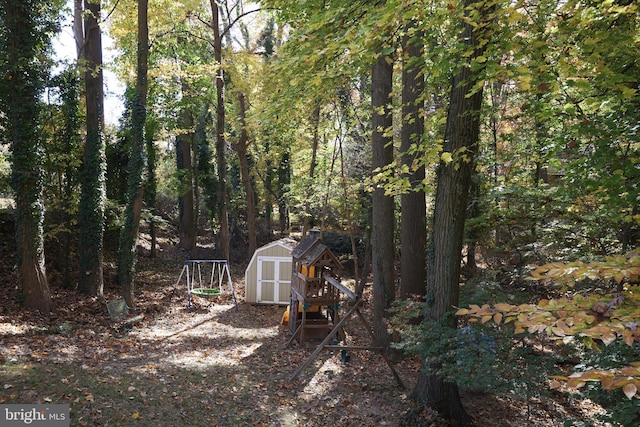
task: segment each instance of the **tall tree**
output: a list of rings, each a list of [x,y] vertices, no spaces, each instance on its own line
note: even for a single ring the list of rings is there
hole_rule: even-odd
[[[372,261],[374,312],[374,333],[379,345],[386,347],[389,341],[385,320],[386,312],[395,298],[394,265],[394,198],[386,194],[383,185],[377,185],[373,192],[372,201]],[[393,162],[393,145],[390,130],[392,126],[392,91],[393,59],[381,49],[373,65],[371,74],[372,134],[371,138],[372,150],[372,165],[374,172],[379,171]]]
[[[483,90],[481,73],[483,65],[471,67],[469,63],[480,64],[487,62],[481,59],[488,45],[489,28],[486,21],[489,14],[488,2],[473,0],[465,0],[461,42],[472,54],[453,78],[443,145],[443,155],[437,171],[437,185],[431,238],[428,250],[425,322],[432,322],[455,328],[456,324],[453,308],[458,305],[464,227],[473,166],[478,144]],[[414,390],[414,397],[440,412],[447,419],[454,420],[459,425],[468,425],[472,420],[463,408],[456,384],[446,382],[434,373],[431,366],[424,366]]]
[[[416,22],[410,22],[405,28],[403,39],[402,100],[402,121],[400,150],[402,154],[402,163],[406,168],[407,172],[405,176],[411,187],[409,191],[401,195],[401,253],[400,298],[406,298],[413,294],[418,295],[424,295],[426,291],[426,245],[427,241],[426,216],[426,200],[422,182],[425,178],[425,166],[416,161],[417,148],[420,144],[424,129],[423,104],[424,80],[421,67],[422,42],[423,32],[418,30]]]
[[[78,60],[82,59],[84,56],[84,36],[83,13],[84,8],[83,5],[83,0],[73,0],[73,21],[72,28],[76,49],[76,56]]]
[[[178,202],[179,218],[179,232],[180,246],[189,252],[195,248],[197,235],[194,202],[194,171],[191,148],[194,136],[191,130],[193,126],[193,115],[191,109],[188,105],[183,105],[179,114],[179,119],[178,126],[182,129],[176,137],[176,156],[178,176],[180,181]],[[183,80],[181,84],[183,99],[188,99],[188,84]]]
[[[51,296],[46,274],[43,238],[43,225],[44,209],[41,198],[43,189],[43,173],[40,135],[38,121],[41,105],[40,98],[44,81],[42,57],[43,47],[48,44],[47,31],[43,26],[47,19],[45,14],[40,15],[47,2],[36,0],[5,0],[0,3],[0,36],[2,40],[0,47],[0,62],[3,72],[0,78],[1,130],[5,139],[9,141],[13,158],[11,181],[16,200],[16,233],[19,288],[23,295],[26,308],[48,313],[51,308]]]
[[[154,143],[159,129],[159,122],[157,118],[151,115],[147,114],[145,128],[145,140],[147,160],[147,170],[144,197],[145,204],[151,213],[151,218],[149,221],[149,231],[151,242],[150,257],[155,259],[157,247],[157,230],[156,223],[157,211],[156,207],[157,195],[157,181],[156,177],[157,155],[157,149]]]
[[[216,145],[218,176],[218,193],[220,230],[218,238],[219,246],[223,258],[228,260],[230,255],[229,242],[229,229],[228,206],[227,183],[227,171],[225,125],[225,88],[224,73],[222,61],[222,38],[224,35],[220,28],[220,13],[218,3],[214,0],[210,0],[211,12],[211,25],[214,35],[213,45],[214,49],[214,56],[217,66],[216,75]]]
[[[86,118],[86,137],[84,159],[81,175],[81,193],[79,209],[79,246],[80,268],[78,287],[81,292],[93,295],[103,295],[103,250],[105,182],[105,152],[103,134],[104,120],[102,54],[102,39],[100,26],[101,6],[99,0],[85,0],[84,26],[85,34],[84,39]]]
[[[121,287],[121,293],[128,306],[133,307],[134,303],[134,279],[136,252],[136,245],[143,202],[145,162],[145,139],[144,135],[146,118],[146,102],[148,86],[147,76],[148,68],[149,39],[148,34],[148,0],[138,0],[138,14],[137,19],[138,29],[136,90],[132,106],[132,133],[132,145],[128,168],[128,179],[127,202],[124,214],[124,225],[121,231],[118,262],[118,275]]]
[[[304,214],[302,235],[306,235],[311,227],[311,200],[315,191],[313,184],[316,172],[318,151],[320,136],[320,107],[315,107],[311,116],[312,136],[311,158],[310,160],[308,181],[310,184],[305,190],[306,195],[304,204],[305,210]]]
[[[245,191],[247,207],[247,228],[249,245],[248,246],[248,257],[251,257],[257,248],[256,219],[256,210],[253,186],[251,180],[249,169],[247,149],[249,141],[246,120],[246,96],[244,92],[240,91],[238,93],[239,108],[240,134],[236,147],[241,169],[241,177]]]

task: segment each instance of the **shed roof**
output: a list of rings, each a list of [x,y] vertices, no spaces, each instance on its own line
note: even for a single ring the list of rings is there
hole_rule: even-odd
[[[256,251],[260,251],[265,250],[274,246],[280,246],[289,248],[293,248],[299,243],[295,240],[290,238],[284,238],[277,240],[266,244],[256,250]]]

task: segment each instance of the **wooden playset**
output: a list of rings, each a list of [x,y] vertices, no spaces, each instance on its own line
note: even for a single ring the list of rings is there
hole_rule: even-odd
[[[339,289],[332,285],[330,281],[336,281],[343,266],[328,247],[321,242],[318,233],[310,233],[292,250],[292,263],[291,296],[288,319],[292,335],[289,343],[296,339],[302,345],[306,339],[317,338],[323,339],[332,328],[333,323],[337,321],[337,307],[340,301]]]
[[[313,233],[306,236],[292,251],[291,301],[288,310],[288,320],[292,335],[287,345],[296,340],[303,346],[306,340],[319,339],[315,349],[302,365],[298,367],[289,379],[290,383],[325,349],[341,350],[343,362],[348,361],[347,350],[367,350],[379,353],[390,368],[394,378],[400,387],[404,388],[402,381],[380,346],[376,342],[372,329],[360,310],[362,298],[340,282],[340,274],[342,265],[332,252],[320,240],[319,233]],[[371,345],[363,346],[352,346],[339,344],[346,337],[342,326],[353,314],[357,316],[366,330],[371,341]],[[339,313],[341,298],[347,303],[348,310],[342,318]]]

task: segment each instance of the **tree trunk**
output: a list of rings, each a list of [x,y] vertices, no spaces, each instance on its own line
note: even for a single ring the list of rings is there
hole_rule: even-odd
[[[84,37],[83,20],[83,0],[74,0],[73,19],[73,27],[72,27],[76,49],[76,56],[78,60],[84,58],[84,49],[85,41]]]
[[[421,41],[423,34],[419,32],[412,37],[405,35],[403,41],[404,53],[402,79],[402,119],[401,140],[402,164],[408,166],[410,172],[406,175],[412,186],[420,185],[425,178],[425,166],[413,167],[417,155],[410,152],[412,145],[420,145],[424,130],[423,104],[421,100],[424,92],[424,82],[418,60],[422,54]],[[426,245],[427,241],[426,216],[426,200],[424,191],[412,189],[401,195],[401,257],[400,298],[407,298],[413,295],[424,295],[426,291]],[[407,24],[407,30],[416,23]]]
[[[145,188],[145,204],[152,214],[149,223],[149,230],[151,241],[150,257],[155,259],[157,250],[157,240],[156,223],[155,219],[157,215],[156,205],[157,199],[156,161],[157,157],[157,150],[154,144],[156,138],[158,127],[157,121],[152,117],[150,118],[147,116],[145,128],[145,139],[147,158],[147,172]]]
[[[85,0],[84,26],[85,32],[84,52],[85,58],[86,139],[83,170],[81,176],[81,195],[79,209],[79,242],[80,266],[78,287],[81,292],[92,295],[103,295],[103,242],[104,226],[105,162],[103,132],[104,127],[102,54],[101,31],[99,23],[101,10],[100,2]]]
[[[216,90],[217,94],[216,115],[217,119],[216,128],[217,132],[216,145],[216,149],[218,172],[218,190],[219,212],[220,230],[218,238],[220,251],[224,259],[229,260],[230,253],[228,207],[227,184],[226,138],[225,137],[225,117],[224,94],[225,87],[223,70],[222,65],[222,35],[220,31],[219,14],[218,3],[214,0],[210,0],[210,4],[212,13],[212,20],[211,24],[214,34],[214,58],[218,66],[216,73]]]
[[[443,152],[452,154],[453,159],[450,163],[441,162],[437,171],[437,184],[432,235],[428,252],[427,277],[427,288],[425,316],[426,322],[436,322],[455,328],[456,324],[453,307],[458,306],[464,226],[474,158],[476,154],[480,123],[480,111],[482,104],[482,88],[471,94],[471,90],[479,78],[466,64],[453,79],[443,147]],[[422,370],[414,391],[414,397],[428,406],[438,411],[448,420],[452,420],[458,425],[468,425],[472,422],[462,405],[456,384],[447,383],[437,376]],[[462,41],[474,50],[469,61],[483,54],[486,45],[478,46],[478,35],[466,21],[463,25]],[[487,14],[486,9],[480,9],[481,20]],[[476,0],[466,0],[465,6],[473,5]]]
[[[253,187],[251,183],[247,154],[248,140],[248,134],[246,128],[246,117],[245,94],[241,92],[238,93],[239,101],[239,108],[241,131],[239,139],[236,148],[238,155],[240,164],[242,180],[246,195],[247,211],[247,222],[248,240],[249,244],[248,249],[248,254],[249,258],[253,255],[257,248],[256,223],[256,212]]]
[[[313,128],[312,146],[311,161],[309,171],[309,186],[306,192],[305,209],[305,213],[303,223],[302,235],[305,236],[311,227],[311,199],[313,195],[313,190],[314,186],[313,182],[315,177],[315,171],[317,164],[317,152],[319,144],[319,135],[320,113],[319,107],[316,107],[313,112],[311,120]]]
[[[144,135],[146,116],[146,102],[148,83],[147,79],[148,63],[148,0],[138,0],[138,20],[137,65],[136,92],[132,106],[132,147],[128,168],[128,180],[127,203],[125,210],[125,219],[120,238],[118,266],[118,274],[121,287],[121,293],[129,307],[134,307],[134,282],[136,251],[136,245],[143,202],[143,176],[145,169],[145,142]]]
[[[386,311],[390,306],[395,297],[394,270],[394,198],[386,195],[383,186],[377,186],[374,190],[372,198],[372,255],[374,318],[373,330],[378,344],[384,347],[388,345],[389,339],[384,319],[387,315]],[[387,131],[392,125],[391,103],[392,81],[392,62],[390,57],[380,54],[372,68],[372,92],[371,96],[372,108],[372,166],[374,171],[378,168],[383,168],[393,162],[393,151],[392,140]]]
[[[281,236],[285,235],[290,226],[288,203],[285,196],[287,189],[291,182],[291,176],[290,153],[288,148],[284,148],[278,167],[278,187],[277,191],[278,199],[279,226]]]
[[[180,247],[188,251],[192,251],[196,245],[196,228],[194,212],[194,208],[191,149],[190,134],[181,134],[176,137],[176,154],[177,168],[181,181],[181,194],[179,198],[179,231]],[[191,122],[191,114],[185,107],[181,113],[181,127],[189,130]]]
[[[5,67],[0,78],[2,82],[0,111],[4,112],[0,129],[4,140],[10,143],[13,161],[12,166],[11,184],[16,198],[16,209],[15,213],[18,272],[18,285],[24,299],[24,307],[46,313],[51,310],[51,296],[46,275],[42,228],[44,215],[44,208],[41,200],[43,187],[43,161],[40,151],[40,132],[37,126],[40,109],[40,100],[43,84],[41,76],[33,71],[33,64],[38,61],[40,39],[35,17],[38,10],[38,2],[30,1],[3,1],[0,5],[0,21],[3,25],[1,50],[4,57],[2,61]]]

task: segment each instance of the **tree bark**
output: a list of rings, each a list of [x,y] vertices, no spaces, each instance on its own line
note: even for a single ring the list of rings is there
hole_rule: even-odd
[[[35,19],[39,1],[1,1],[0,6],[0,20],[4,28],[0,33],[4,46],[0,47],[4,57],[1,61],[4,67],[1,78],[2,84],[0,109],[3,113],[0,129],[6,141],[10,143],[13,161],[12,166],[11,184],[16,197],[16,209],[15,213],[18,272],[18,284],[24,298],[23,305],[28,309],[49,313],[52,305],[50,292],[45,269],[45,257],[43,243],[43,230],[44,208],[41,200],[43,187],[43,162],[41,152],[40,132],[37,126],[40,109],[40,97],[43,86],[43,76],[33,70],[33,64],[37,62],[40,53],[39,32]]]
[[[157,195],[156,164],[157,154],[157,150],[154,144],[157,130],[157,120],[147,118],[145,128],[145,139],[147,158],[147,174],[145,188],[145,204],[152,214],[149,223],[149,230],[151,241],[150,258],[155,258],[157,251],[157,238],[156,221],[157,211],[156,207]]]
[[[196,243],[196,228],[194,210],[193,183],[193,174],[190,137],[190,133],[181,134],[176,137],[176,156],[177,168],[181,181],[181,194],[178,201],[179,215],[179,233],[180,247],[188,251],[194,250]],[[180,120],[182,129],[189,129],[192,122],[191,114],[184,106]]]
[[[472,171],[478,143],[480,123],[480,112],[482,104],[482,88],[471,94],[471,90],[479,78],[477,73],[472,72],[467,64],[453,78],[443,146],[443,152],[452,154],[453,161],[447,163],[442,160],[437,169],[437,184],[432,235],[428,252],[425,322],[438,322],[455,329],[456,323],[452,308],[458,305],[464,228]],[[414,398],[441,413],[446,419],[455,420],[456,425],[469,425],[472,421],[463,407],[456,384],[446,383],[442,378],[423,369],[414,390]],[[480,47],[478,41],[479,35],[469,23],[463,22],[462,40],[473,49],[470,62],[484,53],[486,43]],[[467,12],[476,0],[465,0]],[[479,7],[481,20],[487,15],[487,10]],[[486,30],[486,25],[479,24],[477,28]]]
[[[413,166],[417,156],[410,151],[413,145],[419,145],[424,132],[423,103],[424,81],[419,64],[419,59],[422,53],[421,40],[424,34],[420,31],[412,36],[405,35],[403,41],[404,53],[402,79],[402,122],[400,151],[402,152],[402,164],[408,166],[409,173],[405,176],[410,180],[411,186],[421,185],[425,177],[425,165]],[[426,248],[427,240],[426,217],[426,200],[424,190],[411,188],[406,194],[401,194],[401,253],[400,298],[407,298],[414,294],[423,296],[426,292]],[[407,32],[417,24],[411,23],[406,28]]]
[[[84,56],[84,51],[85,41],[84,37],[83,16],[83,0],[74,0],[73,19],[73,24],[72,28],[73,32],[76,49],[76,56],[78,60],[82,59]]]
[[[118,272],[122,295],[129,307],[134,307],[134,279],[137,241],[144,194],[143,177],[146,163],[144,134],[146,117],[146,103],[148,83],[147,77],[148,67],[148,0],[138,0],[138,24],[136,92],[132,106],[132,148],[128,168],[128,181],[127,204],[125,210],[125,219],[120,238]]]
[[[211,24],[214,34],[214,58],[218,66],[216,73],[216,96],[217,100],[216,107],[216,116],[217,120],[216,127],[217,132],[216,145],[216,149],[218,173],[218,190],[219,212],[220,230],[218,238],[219,246],[223,258],[229,260],[230,254],[227,183],[227,170],[226,149],[225,126],[225,98],[224,93],[225,89],[224,74],[222,64],[222,35],[220,31],[219,14],[218,3],[214,0],[210,0],[210,4],[212,13],[212,20]]]
[[[395,297],[394,268],[394,201],[392,197],[385,195],[385,189],[379,184],[374,190],[372,198],[372,260],[373,282],[374,316],[373,329],[378,344],[386,348],[389,342],[388,333],[384,319],[387,315],[386,311],[390,306]],[[391,103],[392,81],[392,61],[390,57],[380,54],[372,68],[372,161],[373,170],[385,167],[393,162],[393,151],[392,140],[387,131],[392,125]]]
[[[257,248],[256,221],[256,210],[254,196],[254,192],[250,176],[247,153],[248,143],[248,135],[246,127],[246,115],[245,94],[241,92],[238,93],[239,103],[239,110],[241,131],[236,148],[238,155],[240,164],[242,180],[246,195],[247,211],[248,250],[248,256],[250,259]]]
[[[278,186],[277,190],[278,202],[279,224],[280,233],[282,236],[286,235],[290,226],[289,211],[286,196],[287,189],[291,182],[291,174],[290,155],[289,148],[284,148],[280,160],[278,167]]]
[[[79,208],[80,260],[80,267],[78,288],[81,292],[92,295],[103,295],[103,251],[105,180],[105,152],[103,136],[104,122],[103,103],[102,45],[100,24],[101,8],[100,2],[85,0],[84,26],[85,32],[84,42],[85,64],[86,140],[83,169],[81,177],[81,195]]]
[[[317,164],[317,152],[319,144],[320,107],[316,107],[313,112],[311,120],[313,128],[312,147],[311,160],[309,171],[309,186],[306,192],[305,209],[305,213],[303,223],[302,235],[305,236],[311,227],[311,199],[313,195],[313,183],[315,176],[315,171]]]

